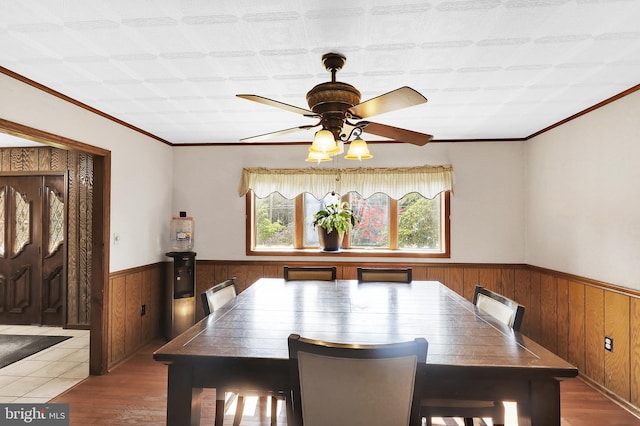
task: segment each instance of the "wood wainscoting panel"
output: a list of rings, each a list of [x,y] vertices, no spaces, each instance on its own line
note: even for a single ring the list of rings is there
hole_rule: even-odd
[[[437,281],[444,283],[446,280],[446,268],[440,267],[431,266],[427,268],[427,275],[426,280]]]
[[[501,269],[500,288],[500,293],[506,297],[511,299],[515,299],[515,269]]]
[[[357,279],[357,267],[359,266],[368,267],[366,266],[373,267],[378,267],[375,265],[368,265],[365,263],[358,263],[358,265],[342,265],[342,278],[339,279]],[[339,274],[338,277],[340,277]]]
[[[640,406],[640,298],[632,297],[630,301],[630,355],[631,364],[630,369],[630,402],[636,406]]]
[[[604,351],[605,371],[605,380],[604,385],[611,391],[617,395],[627,400],[630,400],[630,344],[629,340],[630,308],[630,300],[629,296],[610,291],[605,291],[604,304],[605,308],[604,319],[604,334],[613,338],[613,351]]]
[[[531,296],[529,288],[531,277],[531,271],[523,269],[519,269],[515,271],[515,277],[514,300],[516,301],[525,307],[525,312],[521,329],[523,334],[528,335],[528,330],[529,330],[531,321],[529,316],[529,312],[531,308]]]
[[[237,289],[238,293],[242,292],[249,286],[254,282],[248,282],[247,278],[248,274],[248,268],[250,264],[232,264],[228,266],[228,274],[226,278],[236,277]]]
[[[155,268],[142,270],[142,302],[145,306],[145,313],[142,317],[141,343],[146,343],[158,337],[162,332],[161,327],[163,316],[163,310],[164,302],[163,298],[164,294],[162,283],[163,278],[159,267],[153,267]]]
[[[537,271],[531,271],[531,275],[529,285],[530,301],[525,314],[525,321],[529,319],[526,335],[537,342],[541,343],[541,289],[540,285],[541,279],[541,273]]]
[[[461,295],[463,294],[463,268],[447,268],[445,272],[445,280],[444,284],[451,289],[457,293]]]
[[[600,385],[604,385],[604,351],[603,347],[604,339],[604,290],[591,286],[585,286],[585,346],[586,358],[585,373],[593,380]]]
[[[419,265],[421,266],[410,266],[412,269],[412,280],[428,280],[427,275],[428,277],[428,268],[425,266]]]
[[[166,263],[158,263],[113,273],[109,276],[109,305],[107,334],[108,338],[107,369],[110,369],[134,353],[145,344],[160,337],[162,333],[162,321],[165,315],[164,284],[166,277]],[[142,316],[142,305],[145,305],[145,314]]]
[[[196,258],[195,279],[195,315],[196,321],[204,317],[204,313],[202,303],[199,295],[207,290],[207,289],[225,280],[217,280],[216,273],[217,266],[210,262],[204,261],[197,261]]]
[[[475,286],[480,283],[480,277],[479,268],[465,267],[463,270],[463,293],[460,293],[468,300],[472,302],[475,291]]]
[[[545,273],[540,275],[540,338],[539,342],[548,349],[557,354],[558,338],[557,315],[557,281],[556,277]]]
[[[502,292],[501,285],[501,269],[490,267],[492,268],[483,268],[479,269],[478,274],[478,284],[495,292],[500,293]],[[475,292],[475,285],[474,287],[474,294]]]
[[[224,281],[234,276],[232,272],[230,272],[230,267],[227,263],[222,265],[216,264],[215,266],[214,273],[215,283],[219,283]],[[196,270],[199,269],[197,265]],[[196,264],[199,265],[199,263]]]
[[[576,366],[582,373],[586,372],[585,325],[585,285],[574,281],[568,281],[569,288],[568,292],[569,296],[568,306],[569,324],[567,355],[567,360]]]
[[[265,276],[264,271],[264,265],[248,265],[246,273],[246,281],[243,289],[247,288],[256,281],[261,278]]]
[[[110,279],[109,287],[110,292],[109,331],[109,364],[112,364],[122,359],[126,355],[125,340],[125,323],[126,291],[126,279],[125,275]]]
[[[126,275],[125,282],[126,289],[125,318],[125,350],[127,354],[133,353],[139,346],[141,342],[141,327],[142,327],[140,310],[142,302],[142,276],[141,271]]]
[[[557,349],[556,353],[562,358],[566,360],[568,359],[569,332],[569,326],[570,322],[569,317],[569,283],[567,279],[563,278],[557,278],[556,282],[557,290],[557,319],[556,323],[557,331]]]
[[[269,278],[279,278],[284,276],[283,268],[283,264],[282,266],[278,264],[266,264],[263,269],[264,277]]]

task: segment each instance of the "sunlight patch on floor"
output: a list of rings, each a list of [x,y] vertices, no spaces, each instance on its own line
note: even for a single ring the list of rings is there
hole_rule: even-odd
[[[255,417],[259,416],[258,409],[258,396],[248,396],[244,398],[245,402],[243,413],[243,417]],[[518,426],[517,415],[517,403],[513,402],[504,402],[505,408],[505,426]],[[464,426],[464,420],[461,418],[445,418],[434,417],[432,420],[432,426]],[[235,413],[237,405],[237,398],[234,398],[228,407],[225,414],[233,416]],[[279,417],[284,409],[284,401],[278,399],[277,404],[277,416]],[[489,426],[494,426],[490,418],[485,418],[483,423]],[[426,420],[423,419],[423,425],[426,425]],[[477,420],[475,424],[479,424]]]
[[[244,402],[243,417],[248,416],[248,417],[259,416],[258,410],[258,406],[259,398],[256,396],[244,396]],[[237,398],[234,398],[232,402],[229,405],[224,415],[234,415],[236,411],[237,403]],[[277,400],[277,408],[276,415],[279,416],[284,408],[284,400]],[[270,404],[269,402],[268,411],[267,417],[270,415]]]

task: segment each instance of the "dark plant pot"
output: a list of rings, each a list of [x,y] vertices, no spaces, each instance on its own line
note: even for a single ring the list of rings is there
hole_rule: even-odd
[[[342,241],[339,232],[334,228],[331,233],[327,233],[326,229],[318,226],[318,230],[319,240],[320,246],[323,251],[339,251],[341,247]]]

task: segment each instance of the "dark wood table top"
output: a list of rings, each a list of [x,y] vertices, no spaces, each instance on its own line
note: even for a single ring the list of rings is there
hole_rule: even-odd
[[[474,305],[437,281],[414,281],[410,284],[388,283],[360,283],[351,280],[325,281],[291,281],[263,278],[244,291],[232,302],[201,321],[184,333],[162,347],[154,355],[154,359],[168,364],[186,362],[202,359],[244,359],[278,361],[288,359],[287,337],[293,332],[309,338],[346,343],[385,343],[405,341],[422,335],[429,341],[426,371],[446,373],[464,367],[464,374],[499,374],[506,376],[558,378],[573,377],[578,373],[576,368],[526,337],[505,327],[479,312]]]

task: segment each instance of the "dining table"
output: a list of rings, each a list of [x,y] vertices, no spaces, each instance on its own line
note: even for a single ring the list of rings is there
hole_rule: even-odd
[[[332,342],[364,344],[383,344],[413,340],[424,336],[428,342],[427,362],[417,367],[424,398],[516,401],[518,426],[560,426],[560,380],[577,376],[578,369],[521,333],[505,326],[480,310],[471,302],[437,281],[414,281],[410,283],[360,282],[353,280],[313,281],[286,281],[280,278],[260,278],[224,307],[212,313],[154,352],[153,359],[168,365],[167,401],[167,426],[199,425],[202,388],[244,388],[286,395],[290,390],[289,377],[288,336],[293,333],[309,338]]]

